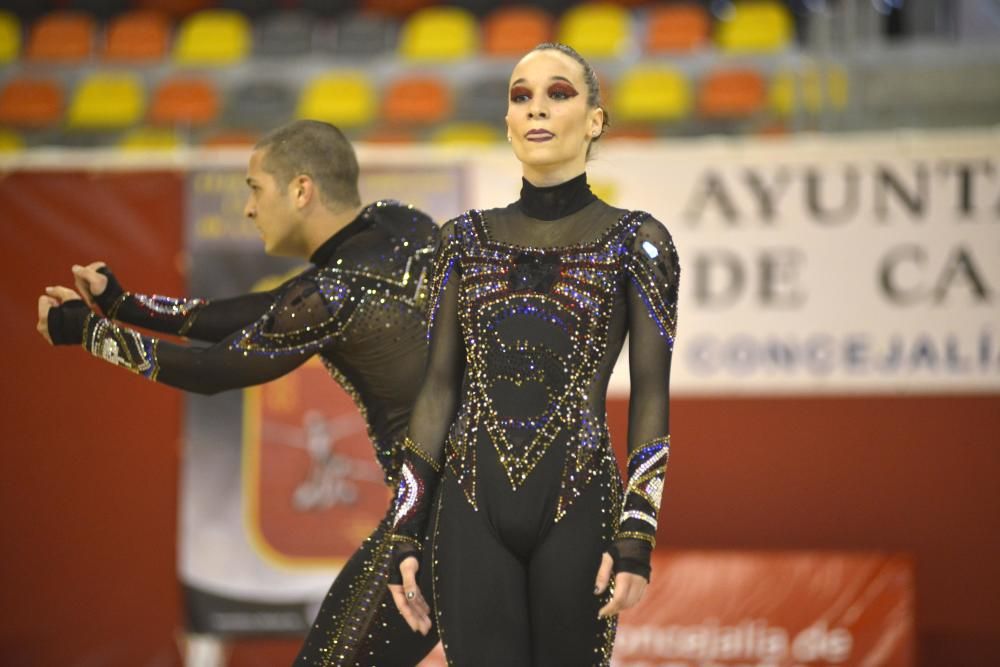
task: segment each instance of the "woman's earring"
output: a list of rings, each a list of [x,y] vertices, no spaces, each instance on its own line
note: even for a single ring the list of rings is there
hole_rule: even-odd
[[[508,134],[507,136],[507,140],[508,142],[512,142],[512,138],[511,135]]]

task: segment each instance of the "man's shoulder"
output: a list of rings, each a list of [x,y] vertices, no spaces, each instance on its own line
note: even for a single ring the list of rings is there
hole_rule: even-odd
[[[436,239],[438,228],[433,219],[426,213],[417,207],[396,200],[384,199],[369,204],[367,208],[376,225],[387,231],[391,236],[416,241]]]

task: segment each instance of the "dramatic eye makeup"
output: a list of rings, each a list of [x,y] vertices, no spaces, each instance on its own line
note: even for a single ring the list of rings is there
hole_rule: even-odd
[[[574,97],[578,94],[577,90],[571,85],[565,82],[556,82],[549,86],[548,91],[548,96],[558,99],[568,99]]]
[[[529,89],[523,86],[516,85],[510,89],[510,99],[512,102],[516,102],[531,98],[531,93]]]

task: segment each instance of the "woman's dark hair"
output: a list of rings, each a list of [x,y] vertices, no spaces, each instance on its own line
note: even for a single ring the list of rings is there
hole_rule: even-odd
[[[603,121],[600,133],[592,139],[591,145],[599,139],[610,125],[608,112],[601,102],[600,83],[595,71],[586,59],[570,46],[559,42],[545,42],[536,46],[532,51],[556,50],[568,56],[581,65],[583,69],[584,78],[587,88],[587,104],[593,108],[600,108],[603,112]],[[588,147],[588,157],[590,152],[590,147]]]

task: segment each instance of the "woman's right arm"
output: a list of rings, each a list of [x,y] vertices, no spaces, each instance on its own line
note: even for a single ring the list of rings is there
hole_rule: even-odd
[[[394,552],[390,574],[390,589],[401,613],[412,629],[426,634],[430,627],[429,610],[416,584],[416,577],[433,495],[438,483],[444,462],[444,447],[447,434],[458,408],[465,365],[465,353],[459,318],[459,245],[453,221],[442,227],[442,241],[435,263],[428,320],[429,352],[426,374],[411,414],[408,435],[404,442],[403,462],[394,502],[393,542]]]

